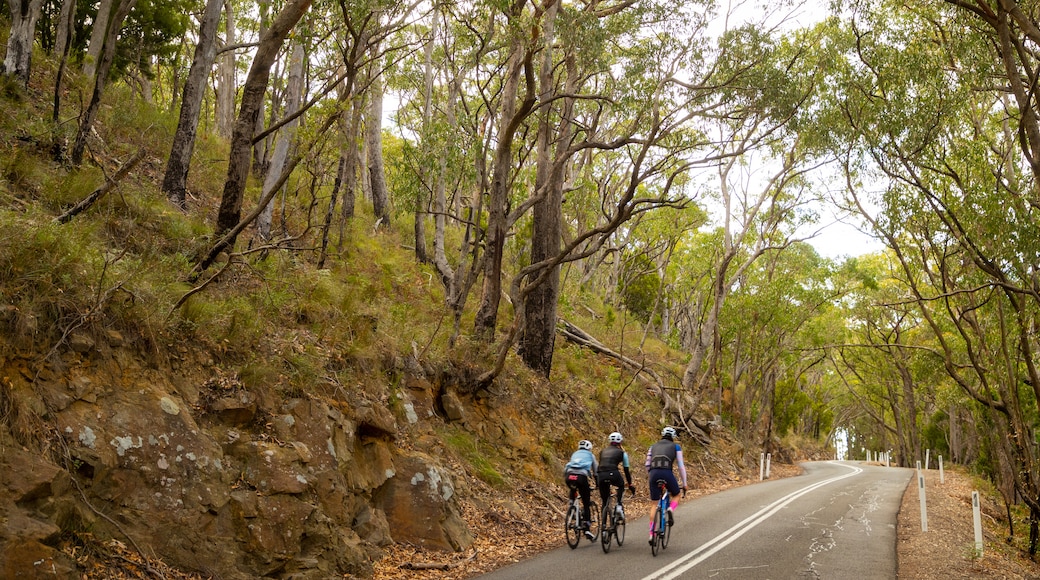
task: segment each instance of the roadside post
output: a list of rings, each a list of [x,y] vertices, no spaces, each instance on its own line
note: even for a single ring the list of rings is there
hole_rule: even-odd
[[[976,557],[981,559],[983,552],[983,540],[981,524],[981,517],[979,493],[978,491],[972,491],[972,498],[973,521]]]
[[[944,471],[943,456],[939,454],[938,459],[939,471],[940,479],[940,483],[943,484],[945,483],[944,478]]]
[[[921,461],[916,461],[917,468],[917,472],[920,508],[922,531],[927,532],[928,531],[927,522],[926,497],[925,486],[925,479],[921,472]]]
[[[759,474],[759,478],[761,482],[764,478],[764,471],[765,453],[760,451]]]
[[[765,460],[765,478],[768,479],[770,478],[771,466],[771,453],[767,453]]]

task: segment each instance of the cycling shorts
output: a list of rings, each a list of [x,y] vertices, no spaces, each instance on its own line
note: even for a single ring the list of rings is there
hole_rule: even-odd
[[[668,491],[673,497],[677,497],[680,492],[680,488],[672,469],[651,469],[648,475],[648,479],[650,487],[650,496],[651,500],[656,501],[661,498],[661,494],[656,482],[661,479],[665,480]]]

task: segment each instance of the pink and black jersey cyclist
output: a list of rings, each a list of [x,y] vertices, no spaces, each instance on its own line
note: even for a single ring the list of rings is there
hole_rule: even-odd
[[[657,502],[661,497],[661,493],[655,482],[659,480],[664,480],[671,498],[670,505],[668,509],[668,522],[670,526],[673,521],[673,512],[677,506],[680,486],[673,472],[673,466],[677,463],[682,482],[681,490],[685,496],[687,485],[687,473],[685,468],[681,446],[675,441],[676,431],[673,427],[668,426],[663,429],[661,435],[662,439],[650,447],[647,452],[645,465],[648,470],[649,488],[651,500]],[[655,503],[650,521],[652,527],[656,517],[657,507]]]

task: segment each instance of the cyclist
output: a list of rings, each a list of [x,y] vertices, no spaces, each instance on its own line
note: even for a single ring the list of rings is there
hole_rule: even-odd
[[[687,486],[687,476],[681,446],[675,442],[676,434],[676,429],[668,425],[662,431],[660,440],[649,448],[646,457],[645,465],[648,471],[651,501],[657,502],[661,497],[661,493],[655,482],[661,479],[666,480],[666,486],[671,497],[671,502],[667,510],[668,526],[673,524],[673,513],[678,503],[678,496],[680,488],[673,472],[673,466],[677,463],[682,481],[681,491],[685,497]],[[654,523],[657,517],[657,504],[655,502],[650,520],[650,542],[653,543]]]
[[[595,536],[589,531],[590,511],[590,497],[591,491],[589,477],[597,471],[598,465],[595,457],[592,452],[592,443],[588,440],[581,440],[578,445],[578,449],[573,453],[565,467],[565,483],[572,490],[576,490],[580,495],[582,503],[582,519],[585,536],[591,541]]]
[[[634,495],[635,491],[631,478],[629,456],[621,445],[623,438],[620,432],[612,432],[608,438],[609,445],[600,451],[599,458],[599,467],[597,473],[597,483],[602,501],[601,505],[606,506],[612,485],[617,487],[617,504],[622,522],[624,519],[622,502],[625,486],[619,470],[623,467],[624,479],[630,492]]]

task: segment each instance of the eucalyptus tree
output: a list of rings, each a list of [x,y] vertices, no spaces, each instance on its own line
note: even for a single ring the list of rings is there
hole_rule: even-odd
[[[425,229],[421,224],[428,199],[434,223],[432,263],[445,290],[445,306],[453,316],[454,326],[449,342],[453,345],[460,332],[463,310],[483,264],[481,217],[484,192],[487,188],[487,153],[493,132],[487,130],[501,94],[498,74],[500,62],[494,60],[499,32],[494,6],[486,2],[454,3],[436,3],[428,18],[432,20],[412,32],[424,44],[422,67],[403,59],[388,80],[403,97],[396,121],[417,140],[406,139],[403,163],[412,176],[409,196],[415,205],[416,236]],[[461,230],[458,236],[448,236],[452,230]],[[450,245],[452,239],[458,239],[457,246]]]
[[[532,220],[542,220],[540,246],[514,275],[508,288],[515,315],[504,340],[500,344],[497,366],[480,378],[481,382],[493,378],[500,369],[506,352],[517,338],[525,335],[524,356],[531,366],[547,375],[551,364],[551,330],[555,330],[556,285],[560,265],[594,256],[630,219],[661,207],[686,207],[691,201],[684,175],[691,165],[688,156],[702,141],[688,129],[689,109],[669,79],[674,75],[673,61],[663,57],[683,45],[675,40],[690,31],[686,19],[672,17],[671,7],[662,4],[592,3],[585,9],[571,11],[566,3],[560,6],[558,27],[566,21],[569,33],[561,40],[560,64],[551,65],[544,60],[532,67],[524,103],[530,103],[532,91],[536,91],[540,118],[533,119],[536,136],[533,194],[519,200],[505,222],[512,225],[535,205],[548,201]],[[580,175],[603,175],[603,179],[579,178],[585,188],[602,182],[605,186],[588,196],[600,209],[599,217],[588,229],[562,228],[566,214],[559,211],[565,186],[573,192]],[[549,281],[550,285],[528,314],[529,299]],[[485,264],[485,299],[491,272]],[[660,34],[643,34],[647,26],[656,26]],[[501,166],[494,165],[492,192]],[[494,222],[495,202],[491,202],[489,225]],[[526,324],[533,319],[536,332],[527,333]],[[495,164],[500,163],[501,143],[497,144]],[[545,71],[536,87],[535,70]],[[607,167],[618,169],[610,174],[600,173]],[[662,390],[658,393],[666,402],[670,397]],[[585,50],[601,46],[604,50]]]
[[[186,205],[186,185],[206,86],[216,55],[217,32],[224,0],[208,0],[201,19],[195,53],[185,84],[182,97],[177,126],[163,178],[161,189],[172,203],[183,210]]]
[[[931,387],[942,379],[939,353],[934,349],[932,330],[921,317],[915,300],[907,300],[905,280],[899,264],[890,254],[883,254],[859,261],[859,267],[870,271],[873,284],[857,286],[847,301],[846,317],[851,321],[844,343],[833,348],[834,363],[853,396],[861,404],[863,412],[872,418],[885,435],[885,449],[894,441],[897,462],[904,466],[913,466],[915,461],[924,461],[922,433],[930,416],[935,410],[935,390]]]
[[[36,27],[36,23],[41,11],[43,0],[8,0],[11,17],[10,27],[2,73],[15,79],[22,85],[27,87],[30,74],[32,50]]]
[[[254,58],[244,85],[240,107],[232,138],[227,175],[216,224],[216,233],[219,238],[233,231],[239,224],[244,191],[250,166],[250,152],[252,148],[255,128],[269,80],[271,68],[286,37],[310,6],[312,0],[290,0],[277,15],[271,25],[260,38]],[[233,246],[234,240],[233,236],[228,239],[223,239],[217,244],[223,247]]]
[[[272,193],[286,164],[290,146],[296,134],[296,127],[299,122],[297,115],[300,111],[305,90],[304,81],[306,35],[300,34],[293,43],[290,56],[284,113],[287,120],[275,137],[275,143],[261,192],[262,197],[271,197],[270,201],[265,205],[257,219],[257,235],[262,243],[269,241],[272,235],[271,230],[275,201]]]
[[[99,60],[92,66],[93,74],[87,76],[93,76],[93,88],[89,102],[81,117],[77,133],[71,150],[70,157],[73,164],[77,165],[81,164],[86,147],[88,136],[92,130],[97,113],[101,103],[101,97],[106,87],[116,52],[116,43],[125,19],[138,0],[112,0],[110,11],[104,19],[106,26],[100,40],[102,44],[99,55]],[[105,7],[104,1],[100,10]]]
[[[1040,239],[1037,223],[1036,102],[1031,87],[1038,62],[1031,48],[1035,30],[1016,2],[923,2],[910,9],[884,2],[854,3],[845,43],[848,66],[835,86],[845,87],[834,106],[844,114],[850,132],[836,140],[840,148],[857,147],[846,159],[850,193],[901,263],[903,281],[922,318],[931,328],[947,374],[979,407],[999,436],[992,439],[1015,467],[996,476],[1012,477],[1019,496],[1030,506],[1033,531],[1040,523],[1040,480],[1035,445],[1040,379],[1035,363],[1037,345],[1033,336],[1040,305],[1036,284]],[[864,181],[881,185],[880,212],[861,202]],[[1038,536],[1033,534],[1030,550],[1035,552]]]
[[[691,356],[682,376],[683,392],[690,397],[682,420],[693,419],[707,395],[721,355],[720,316],[734,286],[765,252],[785,248],[799,239],[798,228],[814,218],[809,205],[816,198],[805,176],[826,160],[825,152],[799,133],[812,117],[806,103],[819,89],[830,55],[821,43],[826,29],[816,27],[778,36],[759,25],[748,24],[724,33],[710,59],[699,53],[698,60],[685,63],[689,79],[681,83],[698,109],[698,129],[708,137],[702,159],[713,162],[714,203],[720,208],[718,240],[711,263],[694,278],[707,277],[711,282],[700,291],[690,294],[680,313],[690,327],[684,330],[686,348]],[[703,173],[695,178],[706,179]]]
[[[831,286],[832,265],[806,243],[796,243],[786,248],[767,251],[736,281],[736,286],[720,316],[720,342],[722,349],[718,379],[723,401],[728,401],[728,419],[739,432],[755,436],[767,452],[774,452],[773,443],[784,432],[776,409],[784,403],[778,393],[784,390],[789,397],[796,391],[806,404],[817,407],[814,429],[822,429],[819,411],[821,391],[808,388],[818,383],[807,381],[805,377],[816,375],[816,370],[828,366],[822,331],[833,327],[816,321],[828,316],[845,290]]]
[[[223,0],[224,35],[217,63],[217,76],[214,88],[214,103],[215,125],[218,133],[224,137],[230,139],[233,129],[235,94],[237,83],[237,61],[235,49],[237,39],[236,12],[233,0]]]

